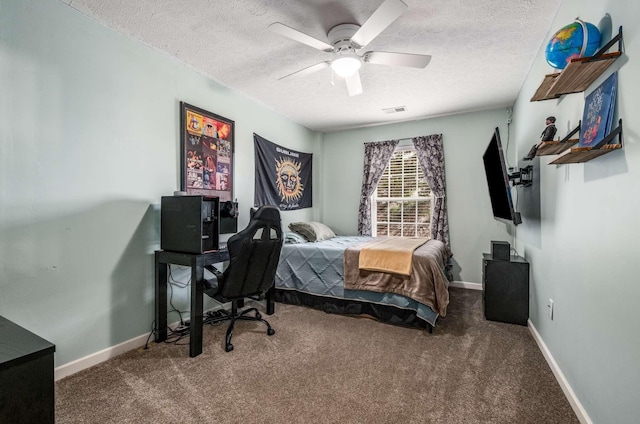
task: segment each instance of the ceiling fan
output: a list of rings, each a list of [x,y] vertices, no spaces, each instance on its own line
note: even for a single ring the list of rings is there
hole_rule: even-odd
[[[385,0],[367,20],[362,26],[355,24],[341,24],[329,29],[327,36],[329,43],[319,40],[279,22],[273,23],[268,27],[274,32],[322,51],[335,54],[332,60],[324,61],[279,78],[280,81],[285,78],[306,76],[329,66],[335,74],[345,79],[348,92],[351,97],[362,93],[362,87],[359,70],[363,63],[423,68],[427,66],[431,59],[431,55],[426,55],[392,52],[368,51],[362,54],[359,53],[392,23],[402,15],[408,6],[400,0]]]

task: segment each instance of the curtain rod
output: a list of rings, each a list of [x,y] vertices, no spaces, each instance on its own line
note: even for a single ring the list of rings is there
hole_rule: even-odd
[[[400,142],[407,141],[411,141],[414,140],[412,139],[417,137],[415,137],[409,137],[405,138],[397,139],[399,143]],[[375,141],[373,142],[364,142],[364,144],[371,143],[376,143],[381,141]]]

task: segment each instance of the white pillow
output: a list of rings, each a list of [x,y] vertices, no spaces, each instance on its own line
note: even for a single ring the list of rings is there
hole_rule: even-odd
[[[289,224],[289,229],[298,233],[304,236],[308,240],[313,242],[318,241],[326,240],[337,236],[328,226],[319,222],[294,222]]]

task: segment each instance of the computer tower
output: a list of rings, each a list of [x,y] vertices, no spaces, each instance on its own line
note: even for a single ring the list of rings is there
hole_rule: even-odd
[[[162,250],[200,254],[219,250],[219,198],[199,195],[187,195],[185,196],[162,196],[161,201],[161,239],[160,246]]]

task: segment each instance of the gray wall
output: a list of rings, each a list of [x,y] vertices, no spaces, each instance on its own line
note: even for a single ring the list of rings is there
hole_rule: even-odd
[[[636,423],[640,414],[640,339],[637,327],[637,304],[640,297],[640,286],[637,279],[640,274],[639,249],[636,235],[639,231],[638,209],[640,205],[640,159],[639,142],[640,86],[639,82],[640,32],[637,25],[640,3],[619,0],[587,2],[564,0],[548,36],[577,17],[601,27],[606,42],[624,26],[625,55],[584,93],[567,95],[558,100],[529,102],[545,74],[552,73],[541,50],[514,106],[514,136],[520,156],[524,155],[543,129],[546,115],[557,116],[558,135],[562,137],[577,125],[582,116],[585,96],[615,70],[619,69],[618,109],[616,115],[623,119],[624,149],[582,164],[548,165],[557,156],[545,156],[535,160],[540,180],[538,210],[529,210],[517,232],[517,245],[531,264],[531,319],[590,417],[596,423]],[[555,301],[553,321],[546,316],[546,305],[549,298]]]
[[[177,61],[123,37],[55,0],[1,0],[0,9],[0,247],[0,314],[57,344],[56,365],[61,365],[149,332],[153,321],[153,251],[159,248],[159,198],[179,189],[179,101],[184,101],[236,121],[235,194],[240,204],[240,227],[248,223],[248,209],[253,203],[254,172],[252,132],[296,150],[313,153],[321,136],[197,73]],[[316,218],[318,208],[282,213],[285,221]],[[321,202],[318,190],[313,204]]]
[[[625,149],[582,165],[548,166],[549,158],[535,159],[537,183],[530,192],[518,189],[525,222],[514,229],[492,220],[480,158],[495,126],[507,134],[505,109],[318,135],[195,72],[172,59],[113,33],[54,0],[0,0],[0,270],[0,313],[57,344],[56,364],[64,364],[150,331],[153,314],[153,253],[159,242],[158,200],[179,187],[178,107],[180,99],[236,121],[236,194],[244,212],[253,199],[253,132],[294,149],[314,153],[314,209],[284,213],[285,222],[301,219],[322,220],[342,234],[355,234],[364,142],[442,133],[444,137],[450,226],[457,280],[481,282],[481,253],[487,251],[491,240],[516,240],[516,248],[532,263],[531,319],[589,416],[597,423],[632,423],[639,417],[640,341],[635,323],[637,301],[640,297],[638,251],[634,236],[638,231],[638,126],[634,117],[640,113],[638,29],[633,25],[640,14],[640,4],[619,0],[586,3],[564,0],[550,33],[577,17],[607,27],[606,12],[611,14],[610,28],[625,25],[626,55],[616,66],[620,68],[619,115],[624,119]],[[528,101],[545,74],[550,72],[541,51],[514,107],[509,156],[512,165],[537,141],[546,115],[556,114],[561,135],[580,120],[585,94],[572,94],[559,100],[534,103]],[[556,300],[555,320],[546,319],[545,306],[548,298]],[[248,221],[246,213],[240,218],[240,226]]]
[[[357,230],[357,218],[363,170],[364,142],[406,138],[432,134],[443,134],[449,224],[454,266],[454,280],[481,283],[482,253],[490,251],[490,240],[504,240],[513,243],[513,238],[507,225],[493,220],[482,160],[482,156],[493,134],[495,128],[499,127],[505,146],[507,142],[507,125],[508,113],[505,109],[450,116],[325,134],[322,158],[323,196],[326,200],[322,205],[322,220],[339,234],[355,234]],[[516,152],[512,142],[506,155]]]

